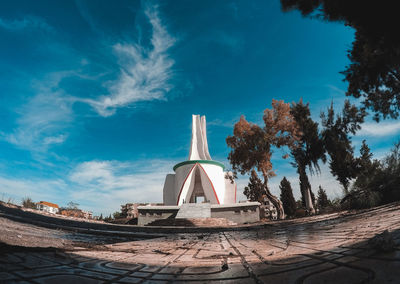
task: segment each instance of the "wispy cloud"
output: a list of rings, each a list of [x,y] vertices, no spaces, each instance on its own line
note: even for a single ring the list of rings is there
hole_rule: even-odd
[[[17,19],[9,20],[2,18],[0,18],[0,28],[11,31],[20,31],[28,29],[39,29],[45,31],[51,32],[55,29],[51,26],[42,18],[30,15],[21,19]]]
[[[209,40],[213,42],[215,42],[230,51],[236,54],[240,53],[243,50],[244,42],[241,36],[237,35],[230,34],[226,32],[222,31],[216,31],[212,33],[211,32]]]
[[[376,136],[374,137],[391,136],[400,133],[400,121],[385,121],[387,122],[382,122],[378,123],[374,122],[370,122],[362,124],[362,128],[357,134],[357,136]]]
[[[216,126],[220,127],[233,128],[235,124],[238,120],[239,119],[234,119],[223,121],[225,120],[219,119],[213,119],[215,120],[207,121],[207,125],[210,126]]]
[[[68,136],[65,130],[73,120],[72,105],[74,101],[59,88],[59,84],[62,79],[70,75],[70,72],[58,72],[50,75],[42,82],[34,84],[34,89],[38,92],[27,103],[16,111],[21,116],[16,120],[17,126],[12,133],[2,133],[2,138],[7,141],[21,148],[30,150],[36,152],[41,152],[46,150],[50,145],[64,142]]]
[[[64,134],[59,134],[61,135],[45,137],[43,141],[44,144],[47,145],[54,144],[58,144],[62,143],[66,140],[68,135]]]
[[[103,161],[95,160],[81,163],[75,167],[69,175],[69,179],[73,184],[74,187],[80,189],[74,191],[71,195],[74,200],[89,200],[88,207],[97,212],[103,210],[109,212],[119,210],[120,205],[130,202],[162,202],[162,194],[163,186],[166,174],[172,171],[173,161],[163,160],[150,160],[131,162],[109,161]]]
[[[31,197],[34,201],[44,200],[57,203],[61,206],[65,206],[70,200],[78,203],[82,209],[92,211],[96,214],[104,213],[108,215],[113,212],[120,210],[120,205],[130,202],[162,202],[162,197],[163,187],[166,175],[173,172],[172,167],[176,162],[171,160],[154,160],[146,160],[122,162],[120,161],[107,161],[95,160],[83,162],[77,165],[66,175],[56,179],[38,178],[31,179],[14,177],[0,176],[0,198],[13,198],[15,202],[19,203],[22,198],[27,196]]]
[[[166,95],[172,88],[170,81],[173,73],[172,68],[174,61],[169,55],[168,51],[174,44],[176,40],[171,36],[163,25],[156,8],[148,8],[145,13],[152,27],[151,47],[147,48],[139,44],[119,43],[113,47],[119,59],[120,65],[120,74],[118,79],[110,84],[108,88],[110,95],[106,95],[96,99],[83,99],[82,101],[90,104],[101,116],[109,116],[115,113],[117,108],[127,106],[135,102],[143,101],[160,100],[166,99]]]
[[[25,197],[31,197],[34,201],[47,200],[47,201],[60,202],[60,196],[66,191],[67,187],[66,183],[61,179],[21,179],[13,177],[8,177],[0,176],[0,197],[5,199],[12,198],[14,203],[20,203],[21,199]],[[59,205],[65,205],[64,203]]]
[[[329,84],[328,84],[325,86],[329,89],[332,96],[345,96],[346,92],[346,91],[336,86]]]
[[[166,93],[172,89],[170,82],[174,60],[169,57],[168,50],[175,43],[175,39],[169,35],[158,14],[156,7],[148,7],[145,13],[152,27],[151,46],[148,48],[139,44],[133,44],[123,43],[115,44],[113,48],[118,56],[120,67],[120,73],[118,79],[106,83],[109,95],[101,96],[92,93],[92,98],[81,98],[79,94],[67,93],[63,88],[61,83],[64,79],[77,78],[84,80],[93,80],[94,74],[87,74],[82,70],[53,71],[40,80],[34,82],[29,88],[35,92],[34,96],[27,100],[23,106],[15,110],[19,116],[16,120],[16,127],[7,133],[0,131],[0,138],[21,148],[36,152],[46,152],[50,146],[65,142],[69,136],[67,131],[74,119],[73,105],[77,102],[89,103],[101,116],[111,116],[118,108],[128,106],[134,102],[166,99]],[[0,27],[14,30],[35,27],[46,29],[52,29],[43,19],[32,17],[27,17],[22,20],[7,21],[0,18]],[[74,91],[71,87],[69,92]]]

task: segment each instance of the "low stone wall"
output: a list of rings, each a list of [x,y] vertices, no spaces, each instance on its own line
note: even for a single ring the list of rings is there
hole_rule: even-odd
[[[211,218],[224,218],[238,224],[242,224],[253,223],[260,221],[260,216],[259,209],[260,203],[256,202],[248,202],[244,203],[240,203],[221,205],[211,205]]]
[[[148,224],[156,220],[163,219],[171,218],[175,218],[179,210],[180,206],[139,206],[138,209],[138,224],[139,226],[143,226]]]
[[[221,205],[211,205],[211,218],[224,218],[237,224],[243,224],[254,223],[260,221],[260,216],[259,209],[260,203],[256,202],[248,202],[244,203],[240,203]],[[181,206],[141,206],[137,208],[139,213],[138,222],[138,226],[143,226],[160,219],[175,218]]]

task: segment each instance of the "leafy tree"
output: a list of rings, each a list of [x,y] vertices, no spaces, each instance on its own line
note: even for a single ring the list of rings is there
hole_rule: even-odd
[[[117,211],[113,213],[113,218],[116,219],[120,218],[121,217],[121,213],[118,211]]]
[[[99,220],[103,220],[103,217],[102,212],[99,217]]]
[[[370,183],[370,179],[376,174],[374,173],[378,171],[381,166],[380,162],[376,160],[372,160],[373,155],[370,151],[370,149],[367,144],[365,140],[362,141],[362,145],[360,148],[360,156],[357,160],[358,168],[358,174],[356,179],[353,185],[353,188],[359,188],[357,189],[366,188],[369,183]]]
[[[292,190],[290,182],[285,177],[281,180],[280,184],[280,188],[281,192],[280,196],[281,202],[282,200],[284,210],[288,216],[294,216],[296,211],[296,202],[293,195],[293,190]]]
[[[74,210],[78,209],[79,204],[72,201],[71,201],[67,204],[67,208],[70,209]]]
[[[330,205],[330,202],[328,198],[325,190],[320,185],[319,187],[317,201],[318,207],[321,209],[325,208]]]
[[[375,112],[375,119],[391,117],[396,119],[400,114],[400,39],[397,28],[400,24],[400,19],[398,15],[397,1],[362,1],[330,0],[281,0],[281,4],[284,11],[296,9],[300,11],[303,16],[316,17],[326,21],[332,21],[341,22],[355,29],[355,39],[348,54],[351,64],[342,72],[345,76],[345,80],[349,83],[346,95],[362,99],[365,106]]]
[[[369,169],[370,168],[372,164],[372,160],[371,159],[373,155],[370,150],[369,146],[366,144],[366,140],[365,139],[362,141],[362,145],[360,148],[360,156],[358,160],[359,161],[358,163],[362,170],[367,169]]]
[[[26,208],[35,209],[36,209],[36,205],[30,197],[26,197],[22,199],[22,206]]]
[[[391,150],[390,154],[384,158],[382,170],[380,174],[381,178],[380,179],[381,184],[376,187],[381,194],[383,198],[382,202],[386,203],[395,201],[400,200],[400,186],[399,188],[400,182],[400,141],[394,144],[394,146]]]
[[[284,219],[284,210],[281,201],[271,193],[268,187],[268,182],[269,178],[275,176],[272,166],[271,159],[272,154],[271,147],[274,146],[278,148],[286,146],[290,148],[297,147],[297,142],[299,139],[299,135],[296,123],[290,113],[290,105],[281,101],[272,100],[272,109],[265,109],[263,118],[265,126],[262,128],[255,124],[247,122],[243,115],[235,125],[233,136],[228,136],[226,140],[228,146],[232,149],[228,157],[232,166],[233,171],[238,171],[242,174],[248,173],[254,170],[261,172],[263,176],[264,192],[265,196],[270,200],[277,210],[278,219]]]
[[[302,200],[297,200],[296,203],[296,209],[302,209],[304,206],[304,202],[303,204]]]
[[[313,195],[308,177],[306,171],[307,166],[311,173],[320,171],[318,162],[321,158],[325,163],[325,151],[323,142],[318,131],[318,124],[312,120],[308,103],[304,105],[302,99],[298,103],[292,103],[290,113],[294,118],[301,133],[299,142],[298,143],[298,147],[292,149],[291,153],[295,161],[296,162],[291,164],[296,167],[299,175],[300,187],[302,198],[309,213],[314,214],[315,210],[313,205],[314,201],[312,197]]]
[[[358,173],[358,163],[354,156],[354,152],[349,134],[354,134],[361,128],[360,125],[364,120],[366,113],[365,111],[359,109],[346,100],[341,115],[335,115],[332,102],[328,109],[327,114],[321,113],[322,124],[323,128],[322,133],[322,138],[324,142],[324,146],[330,157],[329,162],[330,171],[342,185],[345,192],[347,194],[350,180],[356,177]]]
[[[264,185],[260,178],[258,176],[254,168],[251,172],[251,176],[250,176],[248,185],[244,189],[244,195],[251,201],[257,201],[261,203],[264,192]]]
[[[108,222],[112,221],[112,215],[110,214],[109,216],[104,218],[105,223],[106,222]]]
[[[353,185],[351,191],[342,200],[342,204],[347,207],[352,209],[367,208],[395,201],[400,200],[400,190],[398,185],[400,184],[400,142],[395,144],[394,148],[391,151],[382,161],[372,160],[372,155],[367,145],[364,140],[360,150],[359,165],[359,174]]]

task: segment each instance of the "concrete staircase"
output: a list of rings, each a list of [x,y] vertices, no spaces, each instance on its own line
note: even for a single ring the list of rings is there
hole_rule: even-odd
[[[209,203],[186,203],[182,204],[176,216],[176,219],[189,219],[206,218],[210,218],[211,216],[211,204]]]

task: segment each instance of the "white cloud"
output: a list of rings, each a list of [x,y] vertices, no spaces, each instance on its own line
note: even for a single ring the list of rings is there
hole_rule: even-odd
[[[229,128],[233,129],[236,122],[238,122],[239,119],[232,119],[229,121],[225,121],[221,119],[213,119],[215,120],[208,121],[207,124],[209,126],[215,126]]]
[[[17,178],[0,176],[0,198],[4,201],[11,197],[14,203],[20,203],[22,198],[27,197],[31,197],[34,201],[38,201],[42,200],[54,202],[61,202],[60,197],[67,187],[65,183],[62,179],[53,179],[49,180],[45,179],[19,179]],[[61,203],[58,205],[66,205]]]
[[[17,120],[17,126],[12,133],[1,133],[3,139],[21,148],[36,152],[42,152],[47,150],[50,145],[63,143],[68,137],[65,130],[73,120],[73,115],[72,108],[73,100],[62,91],[58,85],[62,79],[71,75],[71,72],[56,72],[51,74],[42,82],[34,84],[37,94],[33,97],[24,105],[16,111],[20,116]]]
[[[340,96],[345,97],[346,91],[336,86],[329,84],[327,84],[326,87],[328,87],[330,91],[330,94],[334,96]]]
[[[73,201],[78,203],[80,208],[93,211],[96,214],[108,214],[120,210],[120,205],[132,202],[162,202],[163,187],[166,175],[173,172],[172,168],[176,161],[164,160],[144,160],[132,162],[108,161],[101,161],[95,160],[81,163],[77,165],[65,176],[58,179],[35,178],[30,179],[0,176],[0,198],[7,200],[10,196],[16,203],[20,203],[21,199],[26,196],[30,197],[35,201],[43,200],[56,203],[60,206],[66,206],[69,201]]]
[[[113,46],[119,58],[120,64],[120,75],[118,79],[110,84],[109,89],[110,95],[104,96],[97,99],[83,99],[82,101],[90,104],[101,116],[109,116],[115,113],[116,108],[127,106],[135,102],[142,101],[161,100],[166,99],[165,94],[171,90],[172,86],[169,82],[172,76],[172,67],[175,61],[169,57],[168,50],[176,41],[167,31],[163,25],[155,8],[148,8],[145,13],[151,24],[152,28],[152,35],[151,40],[152,48],[146,48],[138,44],[119,43]]]
[[[240,53],[242,50],[244,45],[244,41],[243,40],[240,36],[227,33],[223,31],[215,31],[210,35],[209,40],[213,42],[215,42],[231,51],[236,54]]]
[[[362,124],[362,128],[357,134],[357,136],[374,136],[378,137],[395,135],[399,133],[400,131],[400,121],[385,121],[387,122],[382,122],[378,123],[372,122]]]
[[[67,135],[63,134],[59,134],[61,135],[55,136],[45,137],[43,141],[43,143],[47,145],[54,144],[58,144],[62,143],[67,139]]]
[[[162,202],[162,192],[166,174],[172,172],[173,161],[161,160],[147,160],[135,162],[103,161],[95,161],[84,162],[76,166],[69,175],[69,179],[78,190],[71,191],[71,198],[78,201],[82,200],[86,200],[86,207],[96,212],[106,212],[106,214],[119,210],[120,205],[130,202]]]
[[[62,144],[68,137],[68,129],[74,119],[74,115],[72,107],[75,102],[83,102],[88,103],[97,110],[100,115],[107,116],[112,115],[117,108],[129,106],[132,102],[165,99],[165,94],[173,87],[169,82],[172,76],[172,67],[174,62],[169,56],[167,51],[174,44],[175,39],[169,35],[162,23],[155,8],[148,8],[145,13],[152,26],[151,48],[148,49],[138,44],[116,44],[114,48],[120,62],[120,77],[115,81],[109,82],[108,88],[110,95],[106,96],[99,96],[95,99],[83,99],[72,94],[68,94],[59,86],[62,80],[69,77],[78,77],[85,80],[93,80],[93,76],[84,75],[82,70],[71,70],[52,72],[42,79],[33,83],[31,88],[35,91],[35,95],[16,111],[20,115],[16,122],[16,127],[7,133],[0,131],[0,138],[20,148],[29,150],[37,154],[45,152],[53,145]],[[0,28],[15,29],[21,29],[31,27],[40,27],[44,29],[48,26],[43,19],[32,17],[27,17],[22,20],[7,21],[0,18]],[[82,62],[87,65],[87,60]]]
[[[38,29],[46,31],[53,31],[54,29],[42,18],[35,16],[30,15],[20,19],[7,20],[7,19],[0,18],[0,28],[2,28],[11,31],[19,31],[29,29]]]

